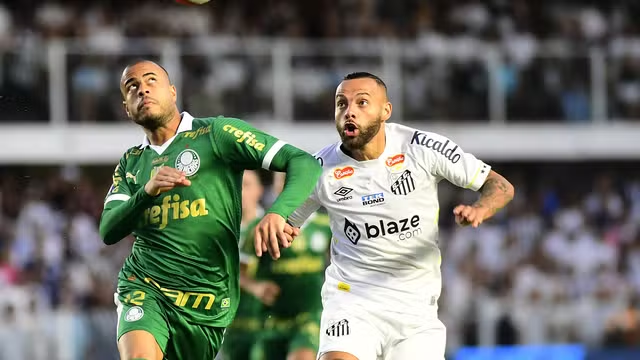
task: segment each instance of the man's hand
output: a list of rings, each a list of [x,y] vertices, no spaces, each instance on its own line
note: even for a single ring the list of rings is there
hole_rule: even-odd
[[[263,217],[259,224],[255,227],[254,234],[254,245],[257,257],[261,257],[263,252],[269,252],[273,259],[276,260],[280,257],[280,246],[287,248],[289,247],[295,236],[299,235],[299,229],[291,227],[281,215],[270,213]]]
[[[186,177],[185,173],[174,168],[166,166],[162,166],[156,174],[146,183],[144,188],[146,193],[153,197],[179,186],[190,186],[191,182]]]
[[[489,209],[483,207],[475,206],[462,205],[458,205],[453,211],[455,218],[456,223],[462,226],[466,226],[471,225],[476,228],[484,221],[489,213]]]
[[[276,300],[280,293],[280,287],[276,283],[269,281],[261,281],[254,284],[251,289],[251,293],[257,298],[265,305],[270,306],[274,304]]]
[[[291,239],[290,243],[291,242],[300,234],[300,228],[296,227],[292,227],[288,222],[285,226],[285,234],[290,235],[292,239]]]

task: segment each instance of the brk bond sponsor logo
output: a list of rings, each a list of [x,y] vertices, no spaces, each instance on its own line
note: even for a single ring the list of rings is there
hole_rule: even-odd
[[[376,206],[381,205],[385,201],[384,197],[384,193],[375,193],[377,194],[372,194],[366,195],[361,197],[362,205],[365,206]]]
[[[415,144],[424,146],[433,150],[441,154],[453,163],[456,163],[460,160],[461,156],[460,154],[456,153],[458,146],[449,147],[451,142],[447,139],[444,143],[428,136],[428,134],[419,131],[415,131],[411,140],[410,144]]]
[[[420,224],[420,218],[418,215],[414,215],[409,218],[405,218],[397,220],[387,221],[380,220],[374,223],[364,223],[364,233],[367,239],[375,239],[381,237],[387,237],[394,238],[398,241],[404,241],[421,235],[423,231]],[[344,234],[354,245],[356,245],[363,235],[358,225],[345,218]]]
[[[227,124],[228,125],[224,125],[223,130],[228,133],[236,137],[238,143],[243,143],[248,146],[253,148],[258,151],[264,151],[265,144],[258,141],[253,133],[249,131],[244,131],[235,127],[231,125]]]

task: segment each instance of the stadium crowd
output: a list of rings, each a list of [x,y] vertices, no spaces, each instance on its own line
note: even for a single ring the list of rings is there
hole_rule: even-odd
[[[402,78],[386,80],[402,87],[404,119],[433,121],[488,120],[489,81],[484,61],[473,58],[490,44],[499,46],[505,56],[498,76],[507,96],[508,121],[588,121],[591,117],[591,69],[587,58],[591,45],[605,49],[608,117],[640,120],[640,28],[634,20],[640,15],[640,5],[633,2],[490,0],[430,0],[246,1],[216,0],[206,7],[182,7],[173,2],[116,0],[90,4],[77,0],[46,1],[26,0],[0,3],[0,122],[50,121],[46,40],[65,38],[81,39],[80,51],[66,56],[70,120],[80,122],[125,121],[117,84],[123,64],[130,58],[119,54],[130,46],[129,38],[173,37],[183,47],[206,36],[275,37],[324,39],[367,38],[393,38],[409,42],[420,56],[402,62]],[[463,345],[524,343],[583,342],[591,346],[640,346],[640,173],[628,166],[581,164],[504,164],[500,169],[519,190],[510,209],[478,229],[455,227],[450,216],[453,205],[475,195],[442,185],[440,222],[443,259],[444,292],[439,302],[451,352]],[[116,274],[128,254],[133,238],[109,247],[103,246],[96,229],[112,168],[30,168],[0,167],[0,359],[117,359],[114,337],[116,319],[113,298]],[[248,119],[272,115],[272,76],[270,57],[182,55],[182,101],[193,114],[226,114]],[[298,58],[293,60],[294,112],[295,121],[330,120],[335,85],[346,70],[381,64],[380,57],[359,58],[338,54]],[[155,59],[157,53],[136,47],[136,51]],[[90,55],[99,49],[104,55]]]
[[[352,0],[303,2],[276,0],[267,2],[218,0],[206,6],[194,7],[177,5],[172,0],[131,2],[122,0],[90,4],[75,0],[25,1],[0,4],[0,107],[0,120],[44,121],[49,119],[48,100],[47,47],[43,41],[61,38],[81,39],[82,45],[66,57],[70,116],[73,121],[112,121],[124,118],[115,81],[124,62],[134,54],[122,54],[123,49],[145,56],[158,56],[158,50],[128,42],[130,38],[175,38],[178,47],[196,43],[204,36],[274,37],[326,39],[391,38],[409,42],[416,57],[407,57],[401,61],[401,79],[388,79],[390,83],[399,82],[405,120],[489,120],[489,90],[491,82],[484,57],[489,44],[501,48],[503,60],[496,73],[506,95],[506,117],[511,121],[587,121],[591,119],[593,69],[588,57],[590,46],[601,46],[605,53],[606,101],[609,118],[638,118],[640,92],[639,27],[633,20],[639,15],[640,7],[634,2],[498,0],[468,0],[452,2],[444,0],[417,1]],[[220,55],[213,51],[204,55],[191,53],[181,56],[183,102],[195,113],[222,112],[249,119],[273,115],[273,78],[271,56]],[[337,52],[314,56],[293,56],[292,67],[295,121],[321,120],[329,117],[335,83],[348,69],[365,68],[374,70],[382,68],[382,58]],[[228,41],[226,47],[237,48],[241,42]]]
[[[460,346],[480,344],[528,344],[581,342],[594,347],[640,345],[640,318],[637,299],[640,294],[640,178],[638,171],[623,174],[612,172],[612,166],[596,169],[582,165],[506,165],[497,166],[514,181],[518,192],[511,208],[495,220],[476,229],[455,227],[450,215],[452,207],[460,201],[473,199],[476,194],[441,185],[441,245],[443,252],[444,291],[439,303],[443,320],[447,326],[451,354]],[[103,194],[108,186],[110,170],[105,168],[66,168],[3,168],[0,177],[1,211],[0,218],[0,344],[0,359],[28,359],[26,352],[67,354],[60,359],[115,358],[115,310],[113,302],[116,275],[131,246],[131,238],[111,247],[102,246],[97,229]],[[580,182],[570,180],[568,174],[582,175]],[[274,198],[266,191],[264,201]]]

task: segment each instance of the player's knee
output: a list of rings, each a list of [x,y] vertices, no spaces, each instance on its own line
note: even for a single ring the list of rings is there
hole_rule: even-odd
[[[316,353],[313,349],[299,349],[292,352],[288,354],[287,359],[288,360],[315,360],[316,358]]]
[[[162,356],[156,356],[156,354],[143,351],[136,351],[138,352],[125,353],[121,353],[121,360],[158,360],[162,359]]]
[[[357,357],[349,353],[332,351],[333,352],[328,352],[322,355],[319,360],[359,360]]]
[[[121,355],[121,360],[155,360],[155,357],[151,356],[150,354],[140,353],[134,353],[134,355],[122,354]]]
[[[125,334],[119,339],[118,346],[121,360],[162,360],[163,354],[153,336],[153,335],[146,331],[136,330],[137,331],[132,331]]]
[[[138,351],[136,352],[132,352],[128,354],[126,353],[121,353],[121,360],[162,360],[163,356],[161,355],[158,356],[155,352],[151,353],[143,351]]]

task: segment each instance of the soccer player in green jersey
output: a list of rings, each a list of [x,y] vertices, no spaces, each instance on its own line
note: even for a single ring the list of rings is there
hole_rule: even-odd
[[[268,257],[256,258],[252,239],[248,238],[241,250],[241,261],[248,264],[248,270],[253,267],[253,262],[257,262],[257,268],[254,275],[250,272],[241,274],[241,286],[264,303],[262,329],[257,349],[253,349],[251,360],[315,360],[318,347],[320,323],[322,308],[320,293],[324,279],[324,271],[327,265],[331,234],[328,215],[316,212],[305,224],[291,246],[281,252],[281,258],[276,261]],[[275,184],[282,183],[283,173],[276,173]],[[278,291],[274,293],[273,288],[274,282],[278,287]],[[248,231],[250,237],[254,232]],[[257,219],[253,225],[258,224]],[[242,297],[241,302],[246,300]]]
[[[227,329],[222,347],[223,359],[228,360],[249,360],[252,348],[262,327],[261,318],[262,302],[241,287],[240,303],[234,320]],[[243,179],[242,202],[242,217],[240,243],[241,248],[247,239],[247,231],[252,231],[256,223],[263,215],[264,211],[259,203],[265,190],[256,171],[246,170]],[[256,256],[241,254],[241,273],[255,273],[256,265],[247,269],[246,261],[243,261],[243,257],[251,258]],[[277,285],[271,284],[274,295],[278,290]]]
[[[288,179],[283,191],[256,228],[256,235],[274,259],[280,256],[278,245],[287,248],[292,234],[285,233],[285,220],[294,209],[303,203],[316,184],[321,168],[312,156],[261,131],[238,119],[222,117],[210,118],[195,118],[186,112],[180,113],[176,104],[177,92],[164,68],[150,61],[139,61],[125,68],[120,84],[124,107],[130,119],[142,127],[146,135],[142,144],[131,148],[125,152],[114,172],[112,185],[106,197],[100,224],[100,234],[105,244],[114,244],[132,232],[136,241],[118,276],[118,289],[115,295],[118,312],[117,340],[121,358],[126,360],[143,359],[150,360],[213,359],[220,348],[225,328],[233,321],[239,301],[239,257],[238,240],[240,231],[242,178],[244,170],[262,168],[274,171],[287,171]]]

